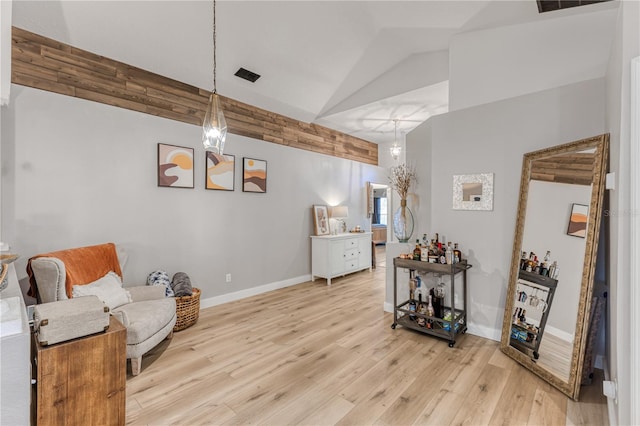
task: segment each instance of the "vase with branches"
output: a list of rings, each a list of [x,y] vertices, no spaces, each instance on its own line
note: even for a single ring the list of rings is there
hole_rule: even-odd
[[[400,206],[394,214],[393,223],[393,227],[394,233],[400,242],[408,242],[413,232],[414,222],[412,212],[407,206],[407,198],[411,185],[417,181],[416,173],[414,168],[403,163],[397,166],[391,168],[389,179],[391,186],[398,194],[400,198]]]

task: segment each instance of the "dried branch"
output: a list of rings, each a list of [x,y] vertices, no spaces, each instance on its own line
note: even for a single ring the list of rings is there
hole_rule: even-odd
[[[396,192],[397,192],[401,199],[406,199],[410,187],[413,182],[417,182],[417,178],[416,173],[414,168],[405,164],[402,164],[391,168],[391,172],[389,179],[391,185]]]

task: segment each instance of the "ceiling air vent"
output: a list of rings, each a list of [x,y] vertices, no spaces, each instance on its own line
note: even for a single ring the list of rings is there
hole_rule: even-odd
[[[598,3],[612,0],[574,0],[570,1],[566,0],[537,0],[538,9],[540,13],[575,7]]]
[[[239,68],[237,72],[234,75],[251,82],[255,82],[260,76],[259,74],[255,73],[244,68]]]

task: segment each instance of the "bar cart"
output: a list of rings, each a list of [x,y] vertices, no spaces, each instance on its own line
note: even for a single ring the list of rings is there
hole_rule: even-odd
[[[464,261],[453,264],[443,264],[399,258],[394,258],[394,321],[390,328],[394,329],[399,325],[419,332],[449,340],[449,347],[454,347],[456,335],[465,333],[467,329],[467,272],[472,266]],[[429,273],[439,275],[449,275],[451,286],[448,306],[442,306],[450,313],[443,317],[425,315],[410,309],[411,300],[406,300],[398,303],[397,268],[408,269],[410,280],[415,277],[416,272]],[[459,273],[462,277],[463,308],[456,307],[455,300],[456,277]],[[424,318],[430,327],[418,325],[417,318]]]
[[[539,359],[539,350],[548,317],[549,312],[554,296],[558,281],[549,277],[526,271],[520,269],[518,277],[511,328],[510,344],[526,354],[527,349],[532,352],[534,359]],[[540,319],[530,317],[528,321],[523,311],[541,311]],[[532,300],[536,301],[534,306]]]

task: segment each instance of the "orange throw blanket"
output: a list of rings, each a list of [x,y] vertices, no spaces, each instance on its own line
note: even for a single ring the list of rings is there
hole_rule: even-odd
[[[30,287],[27,294],[32,297],[37,297],[38,293],[37,284],[31,266],[31,260],[42,257],[56,257],[64,263],[66,275],[65,280],[65,285],[67,297],[72,298],[72,289],[73,285],[81,285],[88,284],[101,278],[112,270],[122,278],[122,274],[114,243],[107,243],[99,245],[69,249],[37,255],[30,258],[26,268],[30,283]]]

